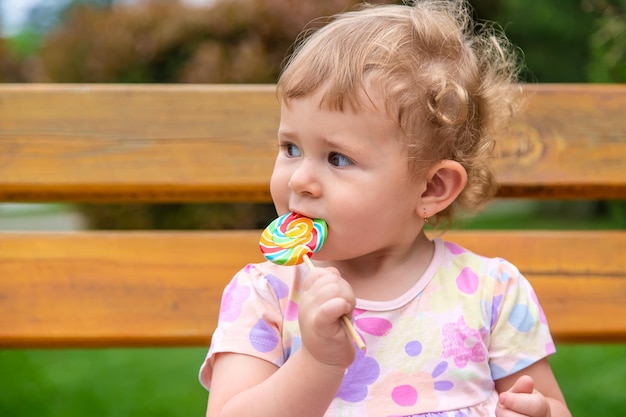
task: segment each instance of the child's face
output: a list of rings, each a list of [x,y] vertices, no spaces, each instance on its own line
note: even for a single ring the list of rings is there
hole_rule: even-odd
[[[371,94],[379,110],[367,102],[357,113],[347,107],[343,112],[320,107],[320,92],[307,97],[291,100],[288,105],[282,104],[278,139],[280,147],[271,181],[271,193],[279,215],[292,211],[313,218],[322,218],[327,222],[329,230],[328,239],[322,250],[314,256],[322,260],[345,260],[396,249],[401,245],[410,245],[423,226],[418,207],[421,193],[425,187],[424,181],[412,179],[407,160],[407,149],[400,139],[400,130],[384,110],[383,101],[375,94]]]

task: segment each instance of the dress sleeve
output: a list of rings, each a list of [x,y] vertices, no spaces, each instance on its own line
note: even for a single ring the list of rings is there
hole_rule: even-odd
[[[495,259],[491,272],[496,280],[492,308],[491,336],[489,345],[490,367],[493,379],[499,379],[515,373],[529,366],[543,358],[554,353],[555,349],[546,318],[533,289],[529,282],[514,265],[501,259]]]
[[[251,264],[238,272],[226,287],[223,293],[221,302],[217,328],[213,334],[211,344],[206,358],[201,367],[199,376],[201,384],[209,390],[211,378],[213,361],[216,354],[225,352],[244,354],[259,358],[280,366],[284,361],[284,354],[281,339],[283,321],[279,299],[276,293],[275,287],[256,265]]]

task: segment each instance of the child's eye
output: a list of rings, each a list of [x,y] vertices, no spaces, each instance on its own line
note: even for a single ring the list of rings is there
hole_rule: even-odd
[[[280,148],[282,148],[288,157],[292,157],[292,158],[296,157],[300,157],[301,155],[300,149],[295,145],[291,143],[280,144]]]
[[[354,164],[352,160],[345,156],[341,154],[334,152],[333,152],[329,154],[328,159],[329,163],[334,166],[338,167],[342,167],[349,166]]]

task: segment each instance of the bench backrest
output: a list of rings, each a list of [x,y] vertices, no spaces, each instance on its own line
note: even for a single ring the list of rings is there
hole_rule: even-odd
[[[278,106],[272,85],[78,85],[0,84],[0,202],[270,202],[268,183],[275,155]],[[235,272],[247,263],[263,259],[258,250],[259,230],[239,231],[154,231],[0,232],[0,347],[208,345],[216,320],[222,289]],[[497,170],[501,186],[498,197],[541,199],[626,199],[626,85],[527,85],[528,110],[501,142]],[[504,257],[517,264],[534,285],[557,341],[626,341],[626,231],[450,231],[445,236],[481,254]]]

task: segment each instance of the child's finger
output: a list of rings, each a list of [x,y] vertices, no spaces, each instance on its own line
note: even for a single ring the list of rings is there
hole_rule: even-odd
[[[326,268],[314,268],[308,272],[303,280],[302,284],[302,288],[304,292],[308,291],[316,282],[316,281],[325,276],[329,275],[333,275],[340,276],[339,271],[335,268],[330,267]]]
[[[534,380],[529,376],[524,375],[517,380],[509,390],[500,394],[499,399],[500,406],[506,409],[522,415],[535,416],[546,415],[548,405],[544,396],[534,389]]]
[[[500,395],[500,407],[514,412],[520,415],[529,416],[543,416],[547,415],[549,406],[545,398],[540,393],[535,391],[533,394],[504,392]],[[503,415],[502,413],[498,415]]]
[[[337,320],[344,315],[350,314],[352,310],[352,306],[344,299],[340,298],[334,298],[328,300],[323,304],[319,307],[318,312],[317,319],[320,323],[318,324],[326,323],[332,321]]]
[[[524,393],[529,394],[533,392],[534,388],[534,381],[529,375],[524,375],[517,379],[517,380],[511,388],[506,392],[517,393]]]

